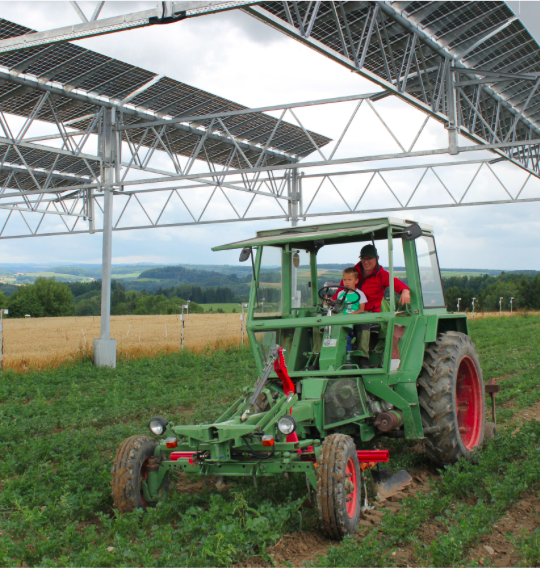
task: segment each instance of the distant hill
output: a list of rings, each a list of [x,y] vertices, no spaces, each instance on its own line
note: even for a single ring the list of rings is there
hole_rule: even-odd
[[[215,271],[198,270],[186,268],[182,266],[166,266],[168,267],[154,268],[140,272],[138,280],[149,279],[172,281],[176,284],[195,284],[202,287],[217,286],[227,286],[251,282],[251,271],[245,276],[239,277],[235,274],[227,274]]]

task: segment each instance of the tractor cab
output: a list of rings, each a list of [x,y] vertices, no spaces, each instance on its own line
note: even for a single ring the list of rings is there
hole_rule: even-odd
[[[219,247],[212,250],[241,249],[241,260],[253,262],[253,283],[249,302],[247,328],[259,371],[265,367],[269,349],[277,343],[285,349],[285,359],[291,377],[356,377],[360,370],[364,376],[406,372],[404,356],[410,345],[419,318],[436,315],[438,319],[447,315],[432,227],[390,218],[261,231],[252,239]],[[388,271],[385,299],[373,311],[348,315],[347,306],[358,300],[358,292],[345,290],[341,286],[343,267],[357,265],[361,248],[370,242],[376,247],[383,269],[377,268],[372,278],[382,279],[383,270]],[[394,283],[394,276],[407,285],[411,292],[411,304],[400,304]],[[362,333],[364,334],[363,350],[359,346]],[[337,264],[333,259],[351,259]],[[460,325],[466,332],[466,319]],[[417,355],[420,362],[424,351]]]

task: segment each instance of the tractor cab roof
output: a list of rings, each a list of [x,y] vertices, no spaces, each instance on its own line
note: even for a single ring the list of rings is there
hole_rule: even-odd
[[[280,246],[290,243],[301,249],[309,250],[317,248],[323,244],[337,244],[366,241],[386,239],[388,227],[400,231],[416,223],[416,221],[404,220],[388,217],[369,219],[338,223],[321,224],[291,228],[284,228],[257,232],[257,236],[253,238],[212,248],[213,251],[218,251],[239,248],[265,245]],[[433,234],[433,226],[424,224],[419,224],[424,234]]]

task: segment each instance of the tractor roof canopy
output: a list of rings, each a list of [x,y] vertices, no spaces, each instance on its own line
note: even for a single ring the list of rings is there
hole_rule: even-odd
[[[389,226],[399,231],[404,229],[417,222],[408,220],[403,220],[387,217],[374,219],[360,220],[341,223],[335,223],[269,230],[257,232],[257,236],[250,239],[212,248],[213,251],[218,251],[239,248],[264,245],[281,246],[290,243],[301,249],[310,250],[318,247],[322,244],[336,244],[367,241],[386,239],[388,235],[387,230]],[[424,234],[433,234],[433,226],[424,224],[419,224]]]

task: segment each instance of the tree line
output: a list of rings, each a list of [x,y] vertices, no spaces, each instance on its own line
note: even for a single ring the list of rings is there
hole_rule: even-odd
[[[52,278],[36,278],[33,284],[18,287],[15,293],[7,298],[0,291],[0,305],[9,309],[9,317],[53,317],[74,315],[79,316],[99,316],[101,309],[101,281],[64,283]],[[442,279],[447,311],[456,311],[459,297],[461,311],[471,310],[472,297],[475,297],[475,311],[495,311],[499,309],[499,298],[503,296],[502,310],[509,310],[509,300],[513,297],[513,309],[523,309],[540,310],[540,274],[503,273],[497,276],[482,275],[473,277],[463,276],[453,276]],[[143,290],[128,290],[119,282],[113,279],[111,287],[111,315],[154,315],[179,313],[183,304],[190,300],[190,313],[204,313],[204,303],[238,303],[246,300],[235,295],[234,291],[227,287],[207,287],[186,284],[165,288],[160,288],[154,293]],[[279,302],[280,289],[264,286],[258,293],[266,303]],[[303,294],[309,295],[307,287]]]
[[[37,278],[34,283],[19,287],[16,292],[7,298],[0,292],[0,303],[9,309],[9,317],[20,318],[27,316],[36,317],[87,316],[99,316],[101,309],[101,282],[79,283],[68,283],[60,282],[54,278]],[[144,291],[126,290],[124,286],[117,281],[113,281],[111,285],[111,315],[159,315],[180,313],[182,305],[186,304],[188,299],[174,294],[149,294]],[[204,313],[204,308],[192,300],[189,305],[190,313]]]
[[[503,297],[502,310],[510,310],[509,301],[513,297],[513,309],[519,309],[540,310],[540,274],[503,273],[497,276],[482,275],[474,277],[458,276],[443,278],[443,287],[446,305],[448,311],[456,311],[458,298],[460,298],[460,311],[472,310],[472,298],[475,297],[475,311],[495,311],[499,309],[499,298]]]

